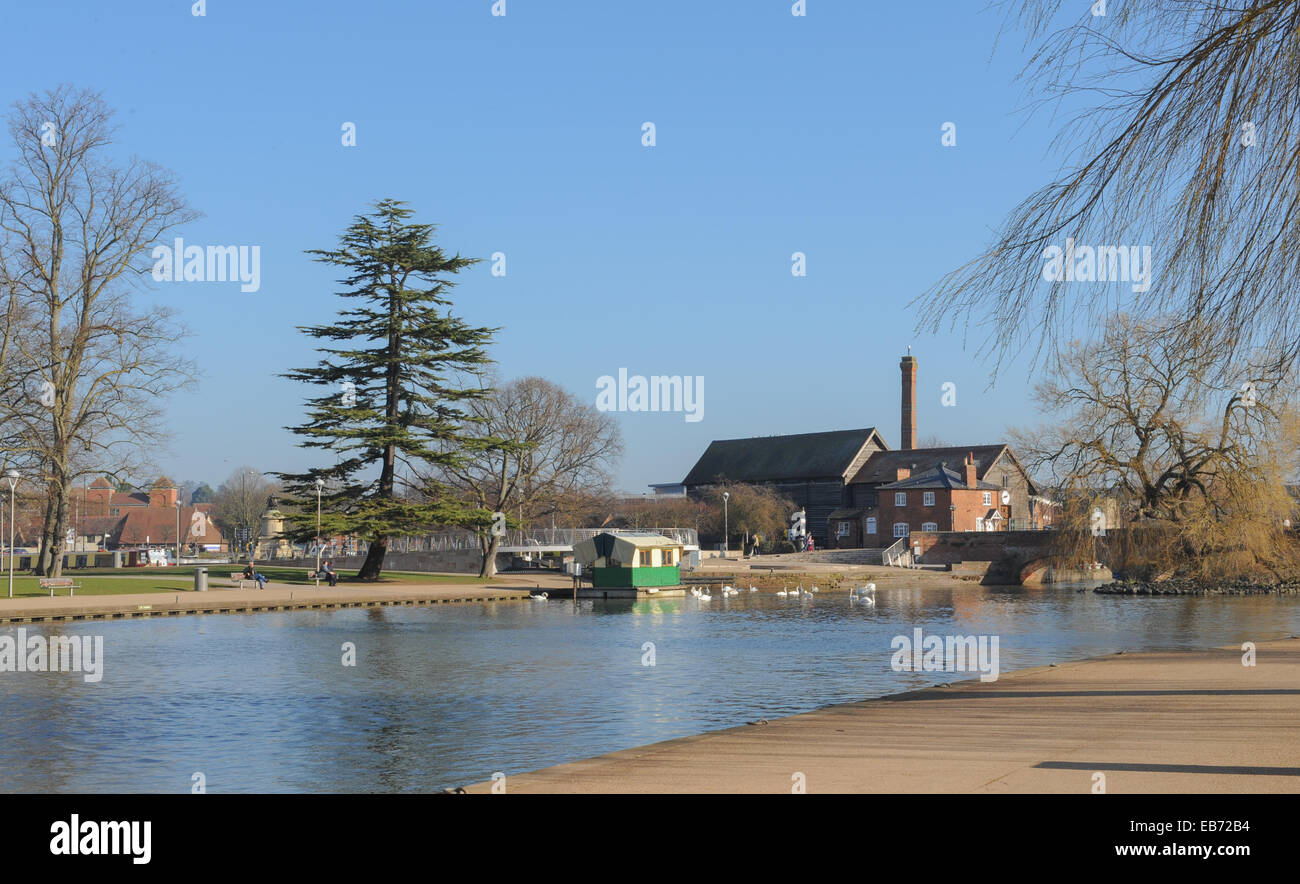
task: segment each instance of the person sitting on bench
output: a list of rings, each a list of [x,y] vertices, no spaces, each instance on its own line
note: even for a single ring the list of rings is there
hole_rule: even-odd
[[[333,587],[337,585],[338,577],[337,573],[332,567],[330,562],[326,559],[321,568],[321,574],[328,578],[329,586]]]
[[[250,560],[243,573],[244,579],[255,580],[258,584],[259,590],[263,589],[267,579],[264,575],[256,571],[252,560]]]

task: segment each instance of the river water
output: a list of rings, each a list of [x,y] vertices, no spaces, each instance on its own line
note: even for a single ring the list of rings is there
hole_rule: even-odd
[[[1062,586],[1036,589],[973,586],[953,589],[879,589],[874,609],[851,605],[846,594],[823,592],[809,602],[779,598],[767,591],[704,603],[689,597],[643,601],[546,601],[184,617],[114,622],[26,625],[27,635],[104,636],[104,670],[98,683],[69,672],[0,672],[0,792],[188,792],[199,773],[209,792],[420,792],[485,780],[644,744],[973,676],[979,673],[895,672],[891,639],[920,627],[926,634],[998,636],[1001,671],[1128,650],[1194,649],[1263,641],[1300,633],[1300,600],[1295,597],[1113,597]],[[345,642],[355,646],[356,666],[343,666]],[[17,627],[0,627],[0,635],[17,636]]]

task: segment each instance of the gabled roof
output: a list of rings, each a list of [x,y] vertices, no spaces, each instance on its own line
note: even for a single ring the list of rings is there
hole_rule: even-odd
[[[961,468],[968,454],[973,454],[977,462],[977,479],[982,479],[988,470],[1007,448],[1005,443],[992,445],[943,447],[939,448],[907,449],[896,451],[884,451],[873,454],[851,480],[850,484],[881,484],[896,481],[898,468],[911,468],[913,474],[933,471],[941,463],[946,463],[953,467]]]
[[[955,489],[968,489],[963,476],[953,471],[943,464],[938,464],[933,470],[922,472],[902,480],[881,485],[882,489],[938,488]],[[1000,487],[992,483],[977,479],[976,488],[996,490]]]
[[[873,441],[882,448],[886,446],[874,427],[860,429],[713,441],[683,481],[684,485],[695,486],[713,483],[721,477],[728,481],[751,482],[839,477],[844,478],[865,446]]]
[[[122,515],[123,523],[118,539],[120,544],[133,545],[149,542],[158,546],[176,542],[177,526],[177,513],[174,507],[146,507],[129,510]],[[212,519],[205,517],[196,523],[192,517],[196,507],[182,507],[180,513],[181,543],[193,542],[209,544],[222,542],[221,532]],[[195,523],[203,529],[197,536],[191,532]],[[196,511],[207,513],[203,508]]]

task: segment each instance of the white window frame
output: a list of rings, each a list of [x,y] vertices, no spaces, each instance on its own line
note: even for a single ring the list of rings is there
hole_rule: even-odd
[[[923,523],[921,530],[925,532],[938,532],[938,527],[937,523],[931,522]]]
[[[837,537],[846,537],[850,535],[851,531],[851,520],[839,520],[837,526]]]
[[[895,492],[895,507],[906,507],[906,492]]]
[[[935,505],[935,493],[932,491],[923,492],[923,505],[928,507]]]
[[[909,523],[894,523],[893,528],[893,536],[896,538],[901,538],[910,536],[910,528]]]
[[[983,517],[976,517],[976,526],[975,530],[978,532],[984,532],[984,521]]]
[[[877,534],[877,517],[868,517],[866,520],[866,534],[873,535]]]
[[[983,506],[992,506],[992,497],[990,491],[984,491],[983,494]]]

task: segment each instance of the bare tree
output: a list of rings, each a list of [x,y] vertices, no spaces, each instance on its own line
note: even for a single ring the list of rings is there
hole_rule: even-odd
[[[59,575],[70,490],[79,475],[109,463],[119,467],[129,452],[155,447],[164,435],[158,418],[160,397],[191,382],[191,363],[172,354],[170,347],[185,331],[166,308],[135,311],[127,294],[151,262],[148,251],[169,229],[194,217],[176,192],[172,176],[152,163],[134,159],[119,164],[107,156],[112,142],[111,113],[97,93],[63,86],[15,103],[8,123],[17,158],[0,186],[0,230],[5,235],[4,286],[16,290],[20,305],[8,323],[18,365],[8,392],[21,388],[27,401],[10,405],[9,414],[21,427],[24,455],[40,464],[49,495],[38,572]]]
[[[225,536],[230,539],[232,551],[241,528],[246,536],[242,540],[257,545],[262,514],[266,511],[268,498],[280,490],[279,484],[265,478],[262,473],[248,465],[243,465],[232,472],[216,491],[212,499],[212,517]]]
[[[1241,371],[1249,380],[1227,389],[1214,382],[1216,341],[1203,322],[1145,321],[1122,315],[1109,320],[1100,342],[1077,342],[1054,357],[1038,392],[1051,423],[1032,432],[1016,431],[1011,435],[1026,467],[1060,489],[1066,505],[1056,531],[1064,544],[1090,562],[1102,558],[1092,538],[1100,529],[1126,529],[1124,559],[1190,571],[1232,549],[1254,564],[1277,561],[1287,508],[1284,476],[1295,468],[1297,444],[1295,409],[1287,377],[1276,375],[1270,355]],[[1093,512],[1104,507],[1103,518],[1094,524]]]
[[[482,512],[521,515],[524,521],[551,519],[568,522],[585,508],[591,494],[607,489],[610,469],[622,452],[622,441],[616,422],[548,380],[528,376],[497,387],[492,397],[471,403],[471,413],[482,436],[505,440],[505,444],[486,447],[466,463],[445,466],[429,479],[451,487]],[[475,525],[484,559],[479,576],[488,577],[495,573],[495,557],[501,536],[493,532],[492,520]]]
[[[1171,311],[1217,339],[1210,353],[1221,368],[1266,341],[1277,341],[1279,365],[1294,364],[1300,347],[1300,157],[1300,3],[1295,0],[1144,0],[1140,3],[1110,3],[1105,15],[1094,15],[1090,5],[1052,0],[1009,0],[1002,4],[1039,44],[1023,74],[1041,103],[1084,103],[1084,111],[1061,128],[1057,145],[1067,148],[1062,176],[1030,195],[1010,215],[985,253],[949,274],[920,299],[922,328],[975,323],[991,330],[984,352],[1000,355],[1021,350],[1029,337],[1048,352],[1072,338],[1082,321],[1093,322],[1118,310],[1149,318]],[[1146,281],[1135,279],[1131,259],[1149,256]]]

